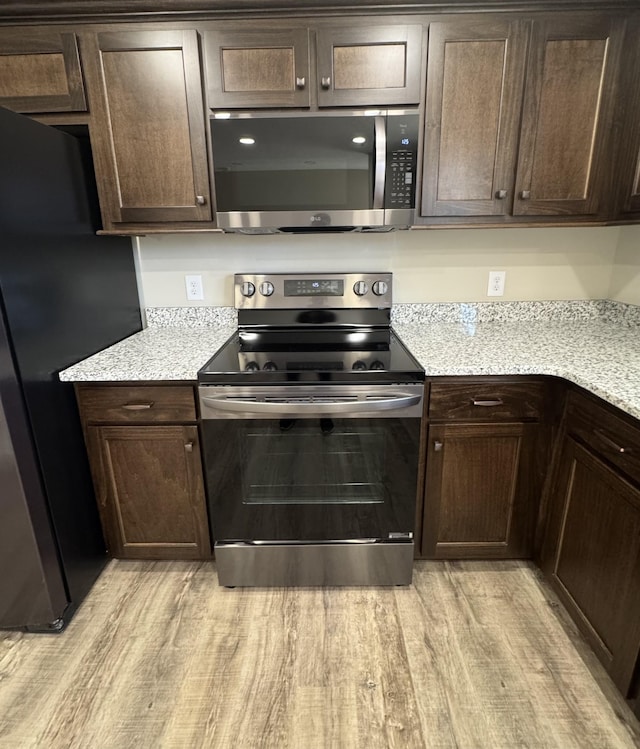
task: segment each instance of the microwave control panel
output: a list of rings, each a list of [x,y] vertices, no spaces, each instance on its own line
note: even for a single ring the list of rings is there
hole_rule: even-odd
[[[397,114],[387,115],[387,143],[385,205],[385,209],[413,209],[415,205],[418,129],[418,114]]]

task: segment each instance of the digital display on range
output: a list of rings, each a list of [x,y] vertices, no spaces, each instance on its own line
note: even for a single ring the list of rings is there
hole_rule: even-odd
[[[344,280],[313,279],[284,280],[284,297],[334,296],[344,296]]]

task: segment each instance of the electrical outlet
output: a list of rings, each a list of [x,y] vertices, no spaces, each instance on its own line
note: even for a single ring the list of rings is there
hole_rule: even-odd
[[[487,292],[487,296],[503,296],[504,294],[506,275],[506,271],[490,271],[489,276]]]
[[[185,275],[186,295],[188,300],[204,300],[202,279],[202,275]]]

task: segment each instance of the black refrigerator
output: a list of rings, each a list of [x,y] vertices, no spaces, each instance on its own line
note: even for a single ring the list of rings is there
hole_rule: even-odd
[[[0,627],[45,631],[61,631],[98,577],[107,560],[73,387],[59,381],[57,372],[141,329],[140,309],[131,239],[96,235],[100,220],[88,138],[58,131],[0,107]]]

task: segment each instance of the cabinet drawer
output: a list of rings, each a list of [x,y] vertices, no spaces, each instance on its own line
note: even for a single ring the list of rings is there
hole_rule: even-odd
[[[84,422],[145,423],[163,421],[176,421],[180,422],[196,420],[196,412],[194,391],[192,387],[148,386],[116,387],[110,386],[78,387],[78,399]]]
[[[543,411],[544,383],[508,383],[466,382],[461,384],[447,383],[431,383],[429,410],[429,419],[487,421],[517,419],[539,419]]]
[[[570,392],[567,399],[567,431],[610,463],[621,470],[634,481],[640,483],[640,429],[580,393]]]

